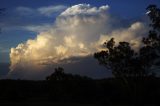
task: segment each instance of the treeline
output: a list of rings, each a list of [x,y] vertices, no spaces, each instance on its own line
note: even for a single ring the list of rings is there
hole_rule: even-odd
[[[46,81],[48,80],[42,81],[36,81],[14,80],[0,80],[0,102],[30,102],[34,101],[41,102],[52,102],[57,103],[55,102],[64,103],[80,103],[101,104],[159,104],[160,92],[160,78],[150,77],[151,78],[141,79],[137,79],[131,78],[127,80],[131,82],[128,86],[124,85],[122,80],[122,84],[120,79],[110,78],[106,79],[96,80],[91,79],[77,80],[54,80]]]

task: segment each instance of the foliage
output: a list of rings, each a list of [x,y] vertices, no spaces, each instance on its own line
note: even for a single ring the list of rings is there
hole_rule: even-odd
[[[146,67],[147,66],[149,66],[145,68],[153,67],[152,68],[154,69],[155,66],[157,69],[160,64],[160,9],[157,8],[156,5],[151,5],[147,7],[148,13],[148,15],[151,21],[150,27],[152,28],[150,29],[148,37],[142,39],[142,41],[144,45],[145,46],[141,48],[140,51],[141,61],[142,59],[144,63]]]
[[[138,71],[139,69],[140,68],[137,62],[138,62],[137,59],[138,61],[137,54],[133,51],[135,50],[132,50],[129,43],[127,42],[119,42],[119,44],[120,45],[116,46],[113,38],[107,42],[104,43],[104,45],[107,49],[106,51],[102,51],[94,54],[95,58],[97,58],[100,63],[101,64],[108,68],[109,69],[111,69],[114,76],[115,75],[117,77],[125,77],[136,76],[140,75],[140,72],[143,76],[142,72]],[[138,72],[135,72],[136,69]]]
[[[155,30],[159,31],[160,33],[160,9],[156,7],[158,6],[155,5],[150,5],[145,9],[149,11],[147,12],[149,17],[151,21],[151,22],[150,26]]]
[[[70,80],[88,80],[92,79],[85,76],[75,75],[73,75],[68,73],[64,73],[64,69],[60,67],[56,68],[55,67],[55,72],[49,76],[45,78],[47,79],[45,80],[57,81]]]
[[[141,48],[140,49],[138,53],[137,53],[133,50],[128,42],[119,42],[119,44],[117,45],[115,45],[114,37],[104,43],[104,47],[107,49],[104,51],[102,51],[94,54],[94,57],[98,60],[100,64],[105,66],[108,69],[112,70],[113,75],[116,77],[142,77],[147,76],[154,75],[153,69],[155,68],[158,69],[158,67],[156,66],[160,65],[160,22],[160,9],[158,9],[155,5],[151,5],[147,7],[148,13],[147,11],[148,15],[151,21],[150,28],[151,26],[151,30],[149,31],[149,35],[145,38],[142,39],[142,43],[145,45]]]

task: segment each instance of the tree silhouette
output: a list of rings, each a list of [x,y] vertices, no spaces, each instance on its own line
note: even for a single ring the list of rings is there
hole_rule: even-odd
[[[91,80],[91,78],[84,76],[77,75],[73,75],[68,73],[65,73],[63,68],[59,67],[57,68],[55,68],[55,72],[49,76],[45,78],[47,79],[46,80],[58,81],[67,80]]]
[[[149,17],[151,22],[149,26],[150,26],[150,28],[148,36],[143,38],[142,41],[143,45],[142,46],[139,50],[140,51],[136,52],[133,50],[128,42],[121,42],[120,41],[118,45],[115,45],[114,37],[104,43],[104,48],[105,46],[106,50],[99,52],[95,53],[94,56],[99,62],[100,64],[104,66],[108,69],[112,71],[113,74],[116,78],[120,84],[121,87],[124,88],[125,93],[127,93],[129,99],[134,103],[144,102],[145,98],[150,98],[150,92],[154,93],[154,97],[157,93],[153,91],[156,90],[156,86],[155,89],[151,83],[153,79],[157,79],[155,77],[155,71],[160,70],[160,9],[157,8],[156,5],[151,5],[146,8],[147,12],[148,10],[147,14]]]
[[[151,21],[150,27],[151,27],[148,37],[142,39],[142,41],[144,45],[142,48],[141,47],[138,53],[137,53],[131,48],[129,43],[127,42],[119,42],[119,43],[116,47],[115,43],[114,38],[112,38],[104,43],[104,47],[107,49],[104,51],[98,52],[94,54],[94,57],[98,60],[100,64],[104,66],[108,69],[112,71],[113,75],[116,77],[122,77],[120,78],[129,77],[140,77],[149,76],[154,74],[153,69],[155,66],[159,66],[160,64],[160,21],[160,9],[157,8],[156,5],[151,5],[147,7],[147,13]]]
[[[108,69],[112,70],[113,75],[116,77],[135,77],[146,76],[150,73],[148,72],[146,72],[144,67],[142,63],[140,57],[142,57],[131,48],[129,43],[127,42],[119,42],[118,46],[115,46],[115,43],[113,38],[112,37],[109,41],[104,43],[104,45],[107,49],[106,51],[102,51],[94,54],[95,57],[100,63],[101,64],[108,68]]]
[[[56,68],[55,67],[55,72],[46,78],[46,80],[63,80],[65,76],[64,69],[60,67]]]
[[[144,45],[140,50],[139,55],[140,53],[140,57],[143,67],[145,67],[146,71],[150,71],[152,68],[152,70],[159,69],[160,61],[160,9],[158,9],[156,5],[151,5],[146,8],[148,12],[147,12],[149,17],[151,21],[150,28],[151,28],[147,37],[143,38],[142,41]]]
[[[109,41],[104,43],[104,45],[107,49],[106,51],[102,51],[94,54],[94,57],[99,61],[101,65],[104,65],[107,69],[112,70],[113,75],[116,77],[133,77],[144,76],[148,74],[143,70],[142,69],[138,56],[138,54],[131,48],[129,43],[127,42],[118,42],[120,43],[116,46],[113,38],[112,37]]]
[[[150,27],[151,25],[152,29],[156,30],[160,32],[160,9],[156,7],[158,6],[154,5],[150,5],[145,9],[148,11],[147,14],[149,17],[151,21]]]

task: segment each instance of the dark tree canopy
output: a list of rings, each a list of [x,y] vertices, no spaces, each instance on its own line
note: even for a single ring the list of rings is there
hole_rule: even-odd
[[[156,68],[160,68],[158,67],[160,64],[160,9],[157,8],[156,5],[151,5],[147,7],[147,13],[151,21],[150,28],[151,26],[148,36],[142,39],[142,42],[144,45],[137,53],[133,50],[128,42],[119,42],[119,44],[117,45],[115,45],[114,37],[104,43],[104,47],[107,49],[104,51],[98,52],[94,54],[94,57],[98,60],[100,64],[105,66],[107,69],[111,70],[114,76],[117,77],[140,77],[149,76],[154,74],[153,69]]]
[[[144,45],[140,50],[140,54],[141,60],[143,60],[144,65],[148,67],[145,67],[149,69],[149,67],[155,69],[160,69],[160,42],[160,9],[155,5],[151,5],[147,7],[148,15],[150,19],[151,22],[150,27],[151,28],[147,37],[142,39],[142,41]]]
[[[46,77],[46,80],[54,81],[58,81],[71,80],[91,80],[91,78],[84,76],[77,75],[73,75],[68,73],[65,73],[63,68],[61,67],[57,67],[59,68],[55,68],[54,74],[53,72],[50,76]]]
[[[155,30],[159,31],[160,33],[160,9],[156,7],[158,6],[155,5],[150,5],[145,9],[149,12],[147,12],[149,17],[151,21],[151,22],[150,26]]]
[[[64,71],[64,69],[60,67],[56,68],[55,67],[55,72],[46,78],[48,80],[63,80],[65,76]]]
[[[107,49],[106,51],[102,51],[94,54],[95,58],[100,62],[100,64],[104,65],[107,69],[112,70],[113,75],[116,77],[126,77],[139,76],[143,76],[147,75],[143,69],[140,65],[140,62],[137,53],[136,54],[132,48],[131,48],[129,43],[127,42],[118,42],[120,43],[116,46],[113,38],[107,42],[104,43],[104,45]]]

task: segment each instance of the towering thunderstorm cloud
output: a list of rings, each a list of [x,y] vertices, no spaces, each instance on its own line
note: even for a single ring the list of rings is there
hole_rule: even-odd
[[[146,29],[143,23],[139,22],[136,22],[131,25],[128,25],[128,27],[121,27],[124,23],[114,17],[109,13],[109,6],[107,5],[99,7],[93,7],[88,4],[78,4],[68,8],[59,15],[56,19],[52,27],[50,27],[47,31],[39,33],[35,39],[29,39],[24,43],[19,43],[16,48],[11,48],[10,55],[11,66],[10,67],[10,75],[14,74],[18,71],[22,71],[23,69],[24,74],[32,72],[37,73],[45,68],[50,64],[61,64],[61,63],[65,64],[74,62],[76,61],[69,58],[78,57],[85,57],[93,54],[93,53],[103,49],[101,45],[109,38],[114,37],[116,41],[126,41],[130,42],[135,49],[140,46],[139,40],[140,41],[142,36],[146,35]]]

